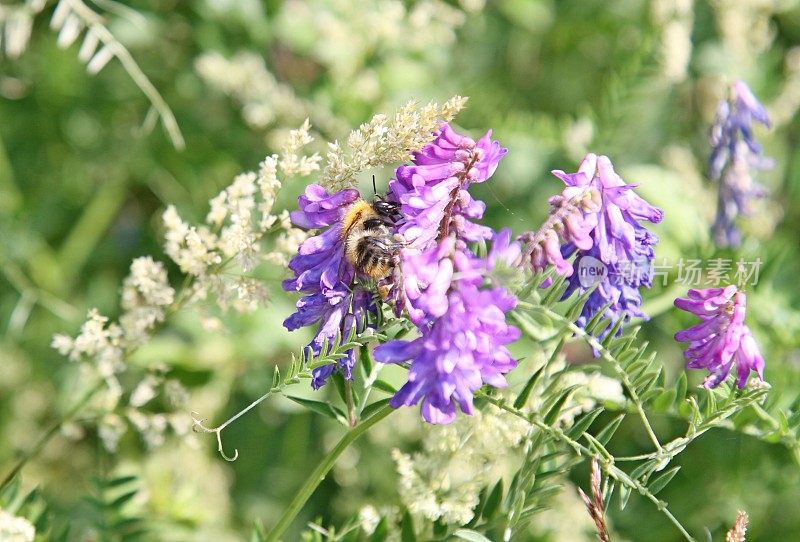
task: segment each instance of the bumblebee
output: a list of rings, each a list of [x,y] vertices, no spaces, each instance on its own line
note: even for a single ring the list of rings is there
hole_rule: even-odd
[[[402,245],[393,236],[390,229],[399,216],[399,204],[385,200],[376,195],[374,201],[357,200],[350,206],[342,220],[341,236],[345,247],[345,257],[359,273],[375,280],[382,279],[390,274],[394,265],[397,252]]]

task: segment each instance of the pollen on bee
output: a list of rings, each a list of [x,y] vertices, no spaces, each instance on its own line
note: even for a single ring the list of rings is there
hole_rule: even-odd
[[[377,280],[386,277],[390,273],[391,269],[389,262],[383,261],[371,263],[363,267],[362,272],[369,277]]]
[[[354,225],[362,221],[368,217],[377,214],[372,207],[370,203],[362,199],[359,199],[352,204],[348,209],[341,222],[342,223],[341,234],[343,238],[345,238]]]

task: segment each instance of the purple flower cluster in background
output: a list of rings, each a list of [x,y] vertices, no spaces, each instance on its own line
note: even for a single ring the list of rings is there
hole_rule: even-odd
[[[585,304],[576,324],[583,326],[600,310],[604,308],[604,316],[615,322],[620,318],[647,317],[641,310],[641,287],[649,288],[652,284],[651,267],[657,237],[642,226],[641,221],[659,223],[663,216],[662,211],[650,205],[632,190],[637,186],[625,183],[615,171],[609,157],[587,154],[576,173],[568,173],[558,170],[551,172],[568,186],[561,195],[550,199],[552,210],[549,219],[539,231],[519,238],[526,244],[525,254],[531,257],[531,266],[536,270],[552,263],[559,274],[570,277],[565,299],[577,290],[584,291],[588,286],[565,259],[575,254],[575,263],[581,270],[583,258],[589,258],[583,262],[599,262],[605,269],[596,288]],[[556,232],[564,240],[557,253],[555,245]]]
[[[717,214],[711,231],[717,246],[738,246],[741,242],[741,234],[735,224],[737,216],[750,214],[750,205],[753,199],[766,196],[765,188],[754,181],[752,175],[753,171],[769,169],[773,166],[773,161],[763,156],[761,147],[753,135],[753,122],[759,123],[767,127],[771,126],[766,110],[743,81],[737,81],[731,87],[731,97],[719,104],[714,124],[711,131],[710,141],[712,149],[709,159],[709,178],[719,183]]]
[[[746,299],[744,292],[737,291],[736,286],[731,285],[724,288],[690,289],[686,298],[677,298],[674,306],[698,316],[703,322],[674,334],[677,341],[691,343],[684,353],[689,369],[707,369],[710,373],[703,383],[706,388],[716,387],[727,378],[734,364],[736,364],[736,383],[739,388],[744,388],[748,380],[751,371],[755,371],[759,380],[763,380],[764,360],[749,328],[745,325]]]
[[[406,241],[394,279],[393,301],[397,310],[405,307],[421,335],[412,341],[394,340],[375,348],[376,361],[387,363],[411,361],[408,381],[392,399],[392,406],[421,404],[421,415],[430,423],[450,423],[458,408],[471,414],[474,392],[485,384],[501,387],[507,385],[503,375],[517,365],[505,346],[519,337],[519,331],[506,323],[506,313],[516,307],[516,298],[505,289],[483,287],[485,277],[499,260],[510,265],[519,258],[520,246],[511,242],[511,233],[507,230],[495,235],[491,229],[472,222],[482,217],[486,204],[472,198],[468,191],[470,184],[483,182],[490,178],[507,150],[491,139],[491,131],[477,142],[455,132],[448,124],[442,124],[434,140],[414,156],[412,164],[400,166],[389,186],[389,199],[400,203],[402,218],[396,230]],[[486,259],[477,258],[468,248],[467,242],[493,239],[492,249]]]
[[[359,198],[358,190],[348,189],[330,195],[322,186],[312,184],[307,187],[305,193],[298,198],[299,210],[290,213],[292,223],[296,226],[308,229],[327,228],[321,233],[304,241],[288,266],[295,276],[283,282],[283,288],[288,291],[297,291],[307,294],[296,303],[297,311],[284,321],[284,326],[291,331],[319,323],[319,330],[309,346],[314,353],[319,353],[321,346],[327,341],[332,343],[338,335],[347,336],[353,328],[364,329],[369,312],[375,313],[376,308],[368,292],[351,288],[356,271],[344,256],[344,244],[341,237],[341,220],[350,204]],[[312,384],[315,389],[321,387],[336,369],[337,365],[327,365],[314,370]],[[356,359],[355,353],[351,349],[338,364],[347,380],[352,378],[351,371]]]

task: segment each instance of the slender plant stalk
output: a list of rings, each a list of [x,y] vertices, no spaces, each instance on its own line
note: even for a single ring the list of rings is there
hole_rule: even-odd
[[[600,353],[601,357],[611,363],[612,366],[620,378],[624,386],[629,393],[644,427],[650,439],[659,453],[663,453],[663,448],[654,431],[644,410],[642,402],[631,382],[628,375],[617,360],[600,341],[570,320],[546,307],[529,304],[525,303],[528,309],[538,311],[555,320],[560,321],[572,332],[576,335],[580,337],[596,350]]]
[[[72,9],[97,36],[102,43],[107,47],[120,62],[125,70],[135,83],[150,101],[151,105],[158,113],[167,134],[176,150],[183,150],[185,146],[185,141],[173,113],[167,103],[141,69],[125,46],[116,39],[103,23],[103,18],[80,0],[67,0]]]
[[[0,483],[0,490],[6,487],[32,458],[38,455],[54,435],[67,423],[72,420],[105,384],[102,380],[96,385],[85,393],[77,403],[59,420],[52,425],[38,440],[32,449],[23,455],[9,472],[5,475]]]
[[[354,402],[352,386],[352,381],[345,379],[345,391],[349,426],[352,428],[356,426],[358,422],[358,418]]]
[[[609,477],[634,490],[652,502],[669,520],[680,532],[688,542],[697,542],[680,522],[667,508],[666,503],[660,500],[642,483],[632,478],[626,473],[614,465],[612,455],[595,440],[595,446],[603,452],[598,454],[582,444],[569,437],[565,432],[558,428],[550,426],[534,415],[528,415],[510,406],[496,397],[488,395],[481,390],[475,394],[484,398],[496,406],[526,421],[549,435],[555,440],[567,445],[573,449],[578,456],[591,459],[595,458],[601,463]]]
[[[387,405],[382,408],[347,432],[337,444],[323,459],[309,476],[279,520],[266,536],[265,542],[278,542],[283,534],[333,466],[340,455],[354,442],[371,427],[392,413],[394,409]]]

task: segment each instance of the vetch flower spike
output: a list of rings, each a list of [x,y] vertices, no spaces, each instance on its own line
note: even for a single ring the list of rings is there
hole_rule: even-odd
[[[755,182],[752,175],[754,171],[770,169],[773,165],[773,161],[763,156],[761,145],[755,139],[753,132],[754,121],[768,128],[771,124],[766,110],[743,81],[737,81],[731,86],[729,99],[722,101],[718,107],[715,121],[711,130],[710,141],[712,149],[709,159],[709,178],[713,181],[719,182],[717,213],[712,229],[715,243],[720,247],[737,246],[741,243],[741,234],[735,224],[735,220],[739,215],[748,216],[751,212],[751,203],[753,199],[765,197],[767,192],[763,186]]]
[[[590,285],[580,273],[565,273],[569,278],[569,284],[563,298],[569,297],[576,290],[582,292],[597,283],[597,287],[588,298],[576,323],[583,327],[601,308],[605,308],[604,316],[614,322],[632,317],[648,318],[641,310],[642,299],[640,289],[652,287],[651,264],[658,238],[640,224],[644,221],[659,223],[664,213],[633,192],[637,185],[626,183],[615,171],[609,157],[586,154],[577,172],[569,174],[559,170],[551,172],[567,185],[567,190],[581,190],[590,195],[583,205],[585,225],[592,226],[589,236],[591,246],[583,237],[572,234],[569,241],[561,246],[562,261],[576,253],[575,264],[579,270],[602,266],[601,272],[593,275],[594,280]],[[589,189],[599,193],[599,208],[591,214],[597,206],[595,197]]]
[[[454,421],[457,408],[468,414],[473,413],[473,399],[475,391],[485,384],[504,388],[508,383],[503,375],[516,367],[517,363],[505,346],[520,338],[520,330],[506,323],[506,313],[516,307],[517,299],[504,288],[487,288],[483,286],[484,279],[497,263],[508,264],[519,257],[519,245],[511,242],[509,229],[495,235],[488,258],[482,259],[465,250],[454,250],[455,241],[452,236],[439,244],[445,249],[435,257],[439,269],[445,266],[458,280],[447,280],[443,291],[429,294],[426,303],[438,298],[438,305],[431,307],[438,316],[418,326],[421,336],[413,340],[392,340],[374,349],[374,360],[384,363],[398,363],[411,360],[408,381],[392,399],[391,404],[394,408],[421,403],[422,418],[431,423],[446,424]]]
[[[426,250],[436,241],[447,237],[453,232],[459,239],[474,242],[491,238],[491,229],[471,222],[482,217],[485,207],[483,202],[472,199],[468,191],[469,184],[484,182],[492,176],[502,158],[508,151],[495,140],[491,140],[491,129],[478,141],[457,133],[446,123],[442,123],[433,141],[414,155],[412,163],[397,167],[395,178],[389,182],[389,199],[400,203],[403,219],[398,225],[397,233],[401,234],[409,246],[421,250]]]
[[[400,254],[400,265],[395,268],[391,298],[398,315],[405,308],[412,322],[418,325],[440,316],[447,310],[447,294],[452,276],[452,251],[467,251],[466,243],[492,239],[494,233],[490,228],[472,222],[484,216],[485,204],[472,198],[468,190],[471,184],[484,182],[492,176],[507,149],[491,138],[491,129],[477,141],[456,132],[446,123],[442,123],[432,142],[414,154],[412,163],[401,165],[390,182],[387,199],[399,203],[401,217],[394,232],[404,239],[405,247]]]
[[[707,388],[718,387],[726,378],[736,364],[736,383],[739,388],[745,388],[751,371],[755,371],[759,380],[763,381],[764,361],[749,327],[745,325],[746,299],[745,293],[738,290],[736,286],[731,285],[724,288],[690,289],[686,298],[677,298],[674,303],[677,308],[699,316],[702,322],[690,328],[677,332],[674,337],[678,341],[691,343],[684,353],[689,369],[707,369],[710,373],[703,385]]]

